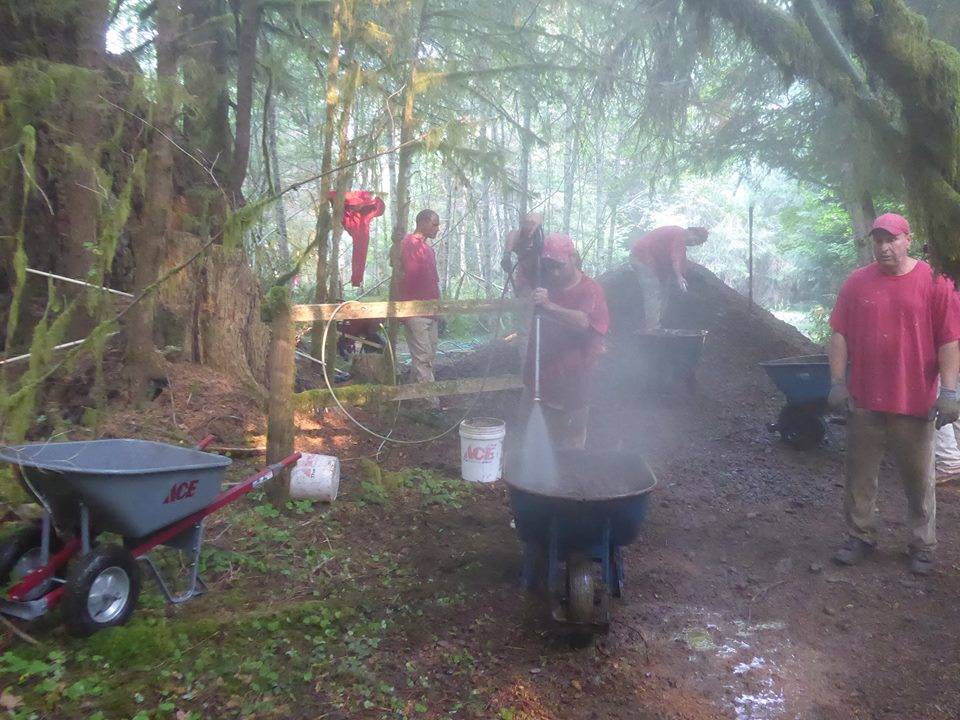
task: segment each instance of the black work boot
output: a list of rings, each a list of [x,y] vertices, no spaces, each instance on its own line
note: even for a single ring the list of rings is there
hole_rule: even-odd
[[[875,549],[874,545],[856,537],[850,536],[844,543],[834,554],[832,558],[834,562],[842,565],[851,566],[859,564],[864,558],[873,553]]]

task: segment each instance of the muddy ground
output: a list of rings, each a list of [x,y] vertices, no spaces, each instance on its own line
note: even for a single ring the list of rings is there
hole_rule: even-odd
[[[519,550],[503,485],[464,489],[457,479],[459,447],[454,434],[433,443],[383,449],[335,412],[300,420],[299,450],[338,454],[344,461],[341,495],[331,507],[294,505],[280,515],[256,497],[212,520],[205,569],[211,593],[180,608],[165,607],[148,587],[132,624],[87,641],[69,640],[53,622],[25,628],[39,645],[8,634],[0,658],[0,707],[14,718],[470,718],[545,720],[735,718],[739,719],[960,718],[960,608],[960,488],[939,487],[940,566],[934,576],[917,580],[906,570],[905,502],[888,468],[883,479],[881,551],[861,568],[839,569],[828,558],[843,535],[841,474],[843,427],[831,427],[826,444],[810,452],[795,452],[765,430],[780,406],[779,395],[757,366],[758,361],[811,351],[803,339],[765,316],[751,316],[737,298],[721,299],[709,276],[697,276],[690,299],[678,305],[677,325],[710,329],[695,388],[646,387],[639,382],[630,334],[614,339],[598,385],[589,442],[595,448],[634,449],[645,454],[659,480],[640,540],[625,551],[627,582],[623,599],[614,603],[612,629],[583,648],[573,648],[518,587]],[[111,432],[198,439],[213,421],[227,444],[262,444],[262,419],[236,391],[197,371],[157,398],[155,412],[114,417]],[[523,423],[516,393],[484,397],[471,412],[505,416],[515,437]],[[409,438],[432,430],[401,416],[400,429]],[[393,415],[360,414],[365,422],[388,428]],[[247,459],[231,473],[235,480],[257,463]],[[453,421],[467,400],[459,400],[447,413]]]

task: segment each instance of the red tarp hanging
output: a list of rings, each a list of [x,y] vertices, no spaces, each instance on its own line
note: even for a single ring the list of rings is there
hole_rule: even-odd
[[[362,284],[369,244],[370,224],[373,219],[383,214],[385,210],[385,202],[368,191],[347,191],[344,195],[344,209],[342,221],[342,225],[353,240],[353,246],[351,266],[351,284],[358,287]],[[336,191],[331,191],[328,197],[332,203],[336,196]]]

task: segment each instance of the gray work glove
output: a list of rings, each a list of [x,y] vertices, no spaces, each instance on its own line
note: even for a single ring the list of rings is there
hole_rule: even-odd
[[[935,425],[937,429],[954,422],[960,419],[960,400],[956,389],[951,389],[941,388],[935,405],[936,417],[936,421]]]
[[[832,382],[827,401],[829,409],[839,411],[848,409],[850,397],[845,380],[841,380]]]

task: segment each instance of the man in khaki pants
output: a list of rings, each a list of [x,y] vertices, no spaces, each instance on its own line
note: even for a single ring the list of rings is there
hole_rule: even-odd
[[[439,281],[434,250],[428,241],[437,237],[440,224],[439,216],[435,211],[427,209],[417,214],[415,231],[402,239],[400,258],[399,301],[440,299]],[[433,366],[438,344],[438,320],[433,317],[411,317],[404,320],[405,335],[411,355],[411,377],[414,382],[434,382]],[[439,400],[435,397],[427,399],[431,406],[439,407]]]
[[[886,449],[893,453],[907,498],[910,533],[911,572],[927,575],[934,568],[936,506],[934,472],[934,428],[956,421],[960,415],[957,393],[958,369],[960,365],[960,313],[952,283],[936,274],[928,264],[908,256],[912,233],[906,218],[890,213],[877,218],[871,231],[876,262],[852,272],[841,288],[830,321],[833,333],[829,350],[832,384],[828,403],[835,409],[848,408],[845,507],[849,536],[833,559],[843,565],[855,565],[876,548],[876,501],[879,467]],[[849,361],[849,389],[846,375]]]

